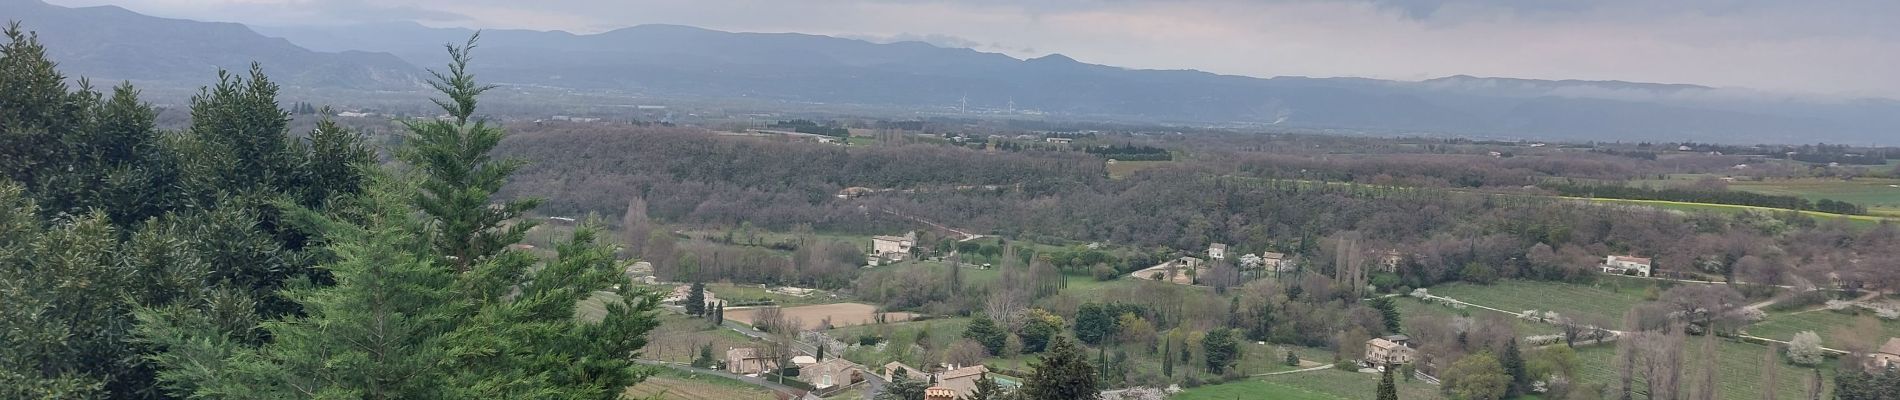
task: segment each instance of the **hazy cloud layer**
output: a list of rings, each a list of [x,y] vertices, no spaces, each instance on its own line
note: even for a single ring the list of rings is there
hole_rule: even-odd
[[[1412,80],[1459,74],[1559,79],[1604,79],[1737,86],[1772,90],[1900,97],[1900,19],[1900,2],[1884,0],[1611,0],[1589,1],[1537,0],[985,0],[542,0],[529,2],[489,0],[51,0],[62,5],[114,4],[154,15],[272,25],[322,24],[406,20],[437,26],[549,29],[593,32],[646,23],[685,24],[723,30],[828,34],[881,41],[914,40],[1028,57],[1056,51],[1086,62],[1143,68],[1189,68],[1244,75],[1357,76]]]

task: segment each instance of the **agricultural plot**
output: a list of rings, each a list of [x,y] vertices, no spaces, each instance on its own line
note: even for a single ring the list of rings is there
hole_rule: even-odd
[[[1461,316],[1474,316],[1480,313],[1491,311],[1468,308],[1464,310],[1457,310],[1445,305],[1430,303],[1417,299],[1405,298],[1395,300],[1395,304],[1400,311],[1402,328],[1409,330],[1425,316],[1452,317]],[[1512,318],[1514,328],[1519,336],[1528,336],[1562,334],[1561,329],[1555,326],[1516,318]]]
[[[1729,184],[1731,189],[1774,195],[1796,196],[1812,200],[1828,199],[1853,203],[1868,207],[1871,213],[1900,213],[1900,179],[1871,179],[1865,178],[1849,181],[1815,178],[1813,179],[1791,179],[1754,182],[1737,182]]]
[[[727,350],[738,347],[754,347],[759,345],[750,338],[733,330],[712,326],[707,320],[663,311],[660,315],[661,324],[647,335],[648,343],[641,351],[641,358],[680,363],[689,363],[699,355],[700,346],[711,345],[714,357],[722,359]]]
[[[1204,386],[1187,390],[1173,398],[1178,399],[1327,399],[1355,400],[1376,398],[1380,375],[1326,369],[1316,371],[1259,377],[1217,385]],[[1416,381],[1408,382],[1397,378],[1400,399],[1416,400],[1445,399],[1436,386]]]
[[[662,368],[659,373],[643,382],[628,389],[625,393],[626,397],[635,398],[660,398],[674,400],[769,400],[777,398],[773,392],[731,379],[703,374],[693,374]]]
[[[877,306],[859,303],[832,303],[834,304],[811,305],[781,308],[786,318],[799,321],[804,330],[820,329],[828,320],[833,327],[871,324],[877,321],[877,317],[880,313]],[[728,320],[749,324],[763,308],[754,308],[728,308],[726,317]],[[907,321],[918,314],[904,312],[886,312],[882,314],[887,322]]]
[[[1861,309],[1858,314],[1821,309],[1789,313],[1772,313],[1763,321],[1747,327],[1745,332],[1756,336],[1780,340],[1788,340],[1801,331],[1814,331],[1822,337],[1824,346],[1838,349],[1842,344],[1835,336],[1831,328],[1839,327],[1843,328],[1853,326],[1860,316],[1872,318],[1872,313]],[[1894,337],[1900,337],[1900,321],[1878,320],[1881,330],[1877,340]]]
[[[1763,399],[1762,392],[1772,388],[1780,399],[1805,399],[1806,381],[1814,370],[1796,367],[1781,361],[1777,366],[1776,380],[1763,384],[1764,346],[1717,339],[1716,361],[1718,393],[1715,397],[1725,399]],[[1579,347],[1579,377],[1584,383],[1605,385],[1612,393],[1605,398],[1615,398],[1618,379],[1615,345]],[[1684,348],[1684,378],[1681,382],[1684,390],[1689,389],[1706,362],[1701,351],[1701,337],[1690,337]],[[1833,385],[1831,369],[1822,369],[1824,391],[1830,391]],[[1640,391],[1644,385],[1640,375],[1634,387]],[[1648,394],[1639,392],[1634,398],[1646,400]],[[1832,398],[1825,394],[1820,398]]]
[[[1643,301],[1644,291],[1655,284],[1647,280],[1607,277],[1592,285],[1516,280],[1502,281],[1489,285],[1478,285],[1459,283],[1429,287],[1430,294],[1449,297],[1470,303],[1516,312],[1529,310],[1554,311],[1566,316],[1610,323],[1621,321],[1624,313]]]
[[[1205,386],[1185,390],[1171,398],[1178,400],[1213,400],[1258,399],[1317,400],[1349,400],[1349,398],[1326,393],[1312,391],[1302,388],[1250,379],[1237,382]]]

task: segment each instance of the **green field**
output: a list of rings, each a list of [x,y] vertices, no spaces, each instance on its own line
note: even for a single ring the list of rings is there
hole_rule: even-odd
[[[1474,304],[1501,309],[1514,313],[1530,310],[1555,311],[1561,315],[1604,323],[1615,323],[1622,320],[1623,313],[1644,301],[1645,289],[1655,285],[1652,281],[1628,278],[1606,277],[1591,285],[1535,281],[1507,280],[1488,285],[1457,283],[1428,288],[1432,295],[1449,297]]]
[[[697,357],[700,346],[711,345],[715,358],[722,358],[727,350],[737,347],[752,347],[761,345],[751,338],[729,329],[713,327],[707,320],[668,312],[660,312],[659,317],[661,324],[648,334],[648,343],[642,350],[640,358],[672,362],[688,363]]]
[[[1312,391],[1297,387],[1249,379],[1236,382],[1206,386],[1186,390],[1171,398],[1178,400],[1217,400],[1262,399],[1312,400],[1346,400],[1350,398],[1325,393]]]
[[[1380,375],[1327,369],[1323,370],[1252,378],[1239,381],[1187,389],[1172,399],[1207,400],[1250,399],[1329,399],[1354,400],[1375,398]],[[1398,378],[1399,398],[1412,400],[1444,399],[1437,387],[1421,382],[1408,382]]]
[[[1754,181],[1735,182],[1730,184],[1731,189],[1774,195],[1794,196],[1813,200],[1828,199],[1853,203],[1868,207],[1871,212],[1893,215],[1900,215],[1900,188],[1892,185],[1900,185],[1900,179],[1883,179],[1861,178],[1850,181],[1828,178],[1814,178],[1810,179],[1783,179],[1754,182]]]
[[[1411,331],[1414,324],[1419,323],[1422,316],[1438,316],[1443,317],[1470,316],[1489,311],[1474,309],[1456,310],[1448,306],[1409,298],[1394,299],[1402,317],[1401,322],[1404,329]],[[1516,318],[1512,318],[1514,328],[1519,336],[1547,335],[1560,334],[1562,330],[1555,326]]]
[[[1655,200],[1639,200],[1600,198],[1560,197],[1559,198],[1605,203],[1636,205],[1653,207],[1661,209],[1691,212],[1709,212],[1733,214],[1752,213],[1778,213],[1794,211],[1786,209],[1752,206]],[[1872,227],[1884,221],[1900,221],[1894,218],[1871,215],[1848,215],[1809,211],[1795,211],[1821,221],[1835,220],[1857,227]]]
[[[1717,339],[1717,382],[1719,389],[1716,398],[1729,399],[1759,399],[1764,388],[1762,370],[1765,346]],[[1605,398],[1614,398],[1618,380],[1615,345],[1579,347],[1579,378],[1585,383],[1604,384],[1611,393]],[[1777,389],[1777,399],[1803,399],[1810,370],[1798,368],[1784,362],[1779,365],[1776,381],[1771,385]],[[1694,378],[1703,368],[1701,337],[1690,337],[1684,348],[1684,378],[1681,382],[1686,390],[1693,387]],[[1832,390],[1832,370],[1824,370],[1824,388]],[[1640,376],[1636,385],[1639,391],[1642,386]],[[1641,399],[1647,397],[1639,393],[1636,398]]]
[[[1822,336],[1824,345],[1831,348],[1837,348],[1841,343],[1834,339],[1830,328],[1852,326],[1858,316],[1844,312],[1827,311],[1823,309],[1803,312],[1770,314],[1767,319],[1746,328],[1746,332],[1752,335],[1779,340],[1788,340],[1800,331],[1811,330]],[[1900,321],[1882,321],[1878,320],[1882,329],[1882,333],[1879,340],[1900,336]],[[1872,313],[1863,310],[1858,314],[1873,318]]]

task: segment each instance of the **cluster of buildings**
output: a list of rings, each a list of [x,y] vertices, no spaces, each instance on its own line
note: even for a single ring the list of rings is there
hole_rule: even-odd
[[[810,356],[795,356],[788,360],[799,369],[798,378],[810,384],[816,389],[823,390],[854,385],[865,381],[865,367],[839,357],[831,357],[822,361]],[[726,352],[724,368],[726,372],[742,375],[755,375],[773,371],[779,369],[779,361],[767,352],[757,348],[732,348]]]

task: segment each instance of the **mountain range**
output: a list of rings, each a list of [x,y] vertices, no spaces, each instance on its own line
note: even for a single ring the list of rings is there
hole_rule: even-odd
[[[1605,81],[1541,80],[1457,76],[1421,81],[1398,81],[1358,78],[1248,77],[1184,70],[1139,70],[1084,63],[1059,54],[1029,59],[915,42],[883,43],[796,33],[736,33],[673,25],[643,25],[594,34],[520,30],[483,30],[475,68],[484,80],[506,84],[616,91],[650,97],[722,98],[929,108],[967,105],[971,108],[1038,110],[1051,117],[1236,126],[1278,126],[1392,133],[1421,133],[1582,140],[1805,143],[1819,141],[1866,144],[1900,144],[1900,100],[1801,96],[1691,85]],[[67,8],[30,0],[0,0],[0,15],[34,29],[67,73],[101,79],[203,84],[215,69],[243,69],[251,61],[261,62],[280,82],[311,87],[376,90],[419,89],[423,68],[446,62],[443,44],[465,41],[474,30],[395,23],[309,27],[263,27],[151,17],[112,6]]]

